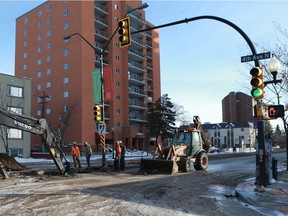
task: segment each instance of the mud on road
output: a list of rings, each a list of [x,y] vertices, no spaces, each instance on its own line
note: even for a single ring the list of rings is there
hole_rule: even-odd
[[[184,215],[216,215],[242,215],[244,204],[238,201],[235,195],[234,189],[241,179],[234,180],[228,179],[221,175],[204,171],[193,171],[189,173],[179,173],[176,175],[166,175],[162,174],[148,175],[138,174],[131,172],[106,172],[94,171],[90,173],[79,173],[73,176],[49,175],[38,176],[14,175],[14,177],[4,180],[0,180],[0,215],[91,215],[128,215],[146,215],[156,216],[173,215],[177,216]]]

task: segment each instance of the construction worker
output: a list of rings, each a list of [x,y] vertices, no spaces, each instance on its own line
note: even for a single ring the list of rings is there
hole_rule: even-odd
[[[71,149],[71,153],[73,160],[75,169],[77,166],[77,164],[80,169],[81,167],[81,165],[79,157],[80,157],[80,151],[77,145],[76,146],[76,142],[74,142],[72,147]]]
[[[90,144],[89,146],[88,142],[84,142],[85,152],[86,159],[87,163],[87,167],[88,169],[91,168],[90,159],[92,154],[92,150]]]
[[[120,146],[121,148],[121,152],[120,165],[120,169],[123,170],[125,169],[125,156],[126,148],[124,144],[123,145],[122,141],[119,141]]]
[[[115,152],[116,152],[116,156],[114,162],[114,169],[117,170],[120,168],[121,152],[121,150],[120,141],[116,141]]]

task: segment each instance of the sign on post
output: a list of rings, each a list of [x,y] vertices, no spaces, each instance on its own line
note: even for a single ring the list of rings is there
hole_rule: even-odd
[[[271,58],[271,54],[270,52],[266,52],[264,53],[260,53],[255,55],[251,55],[243,56],[241,58],[241,63],[246,62],[258,60],[267,59]]]

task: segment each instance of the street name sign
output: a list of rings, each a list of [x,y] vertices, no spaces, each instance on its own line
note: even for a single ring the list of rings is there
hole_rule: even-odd
[[[251,55],[243,56],[241,58],[241,63],[246,62],[258,60],[267,59],[271,58],[271,54],[270,52],[266,52],[264,53],[260,53],[255,55]]]

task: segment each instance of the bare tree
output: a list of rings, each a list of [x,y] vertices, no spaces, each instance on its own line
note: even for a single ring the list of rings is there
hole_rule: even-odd
[[[57,112],[59,117],[57,126],[55,126],[57,132],[58,138],[60,145],[62,144],[65,134],[66,131],[69,126],[72,126],[75,118],[79,113],[80,112],[79,99],[74,99],[76,100],[71,101],[67,104],[58,107],[56,112]]]

